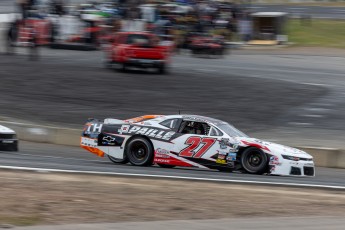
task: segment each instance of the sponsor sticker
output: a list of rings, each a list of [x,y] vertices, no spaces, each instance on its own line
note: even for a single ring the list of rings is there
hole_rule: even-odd
[[[155,157],[160,158],[170,158],[170,156],[169,155],[156,153],[155,156]]]
[[[269,165],[279,165],[282,163],[279,162],[279,158],[276,156],[271,156],[270,158]]]
[[[229,143],[229,138],[223,138],[219,141],[220,147],[220,149],[226,149],[228,147]]]
[[[227,164],[227,161],[224,159],[218,159],[217,158],[216,163],[221,164]]]
[[[170,140],[175,133],[176,132],[156,129],[152,128],[137,126],[126,125],[122,125],[120,129],[118,130],[119,134],[139,134],[148,136],[154,138],[166,140]]]
[[[160,163],[170,163],[170,160],[166,159],[155,159],[155,162]]]
[[[227,157],[226,160],[229,161],[236,161],[237,154],[232,152],[229,152]]]
[[[171,152],[167,150],[166,149],[158,148],[157,148],[156,151],[156,153],[163,154],[168,154]]]
[[[225,159],[227,157],[224,155],[218,155],[218,159]]]

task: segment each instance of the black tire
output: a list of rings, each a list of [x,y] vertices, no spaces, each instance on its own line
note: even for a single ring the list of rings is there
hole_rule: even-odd
[[[132,165],[141,166],[149,166],[153,164],[154,153],[152,144],[146,139],[142,137],[135,137],[129,141],[126,146],[126,151],[125,151],[129,161]]]
[[[157,165],[163,168],[173,168],[176,166],[174,165],[160,164],[157,163]]]
[[[167,71],[166,67],[167,66],[163,65],[159,67],[158,68],[158,73],[161,74],[165,74]]]
[[[243,152],[241,156],[241,162],[242,166],[246,172],[253,174],[262,174],[266,172],[268,167],[268,159],[267,155],[263,151],[259,149],[254,147],[250,147]]]
[[[116,164],[125,164],[129,162],[127,157],[126,156],[122,159],[117,158],[107,155],[110,161],[111,161]]]
[[[121,72],[126,72],[127,70],[127,65],[124,63],[122,63],[120,69]]]

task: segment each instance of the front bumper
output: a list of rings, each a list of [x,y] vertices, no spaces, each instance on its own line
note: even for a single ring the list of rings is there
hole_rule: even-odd
[[[18,149],[18,139],[0,139],[0,150],[8,150],[17,151]]]
[[[271,175],[276,175],[295,176],[306,176],[311,177],[315,176],[315,165],[313,161],[296,161],[283,159],[283,160],[278,161],[280,162],[276,164],[270,164],[269,167],[269,171]]]

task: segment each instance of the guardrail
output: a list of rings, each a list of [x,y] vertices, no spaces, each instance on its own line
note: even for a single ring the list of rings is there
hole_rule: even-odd
[[[46,143],[71,146],[79,146],[81,131],[83,130],[79,129],[64,128],[51,126],[44,126],[40,125],[23,123],[7,121],[0,121],[0,124],[4,125],[16,131],[19,139],[24,141],[28,141],[42,143]],[[340,149],[326,148],[312,147],[300,146],[296,147],[309,153],[314,157],[314,161],[316,166],[335,168],[345,168],[345,150]]]

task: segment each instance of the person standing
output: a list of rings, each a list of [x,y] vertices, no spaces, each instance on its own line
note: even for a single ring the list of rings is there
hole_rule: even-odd
[[[18,7],[23,19],[27,18],[28,4],[28,0],[17,0],[17,2],[16,2],[18,6]]]

